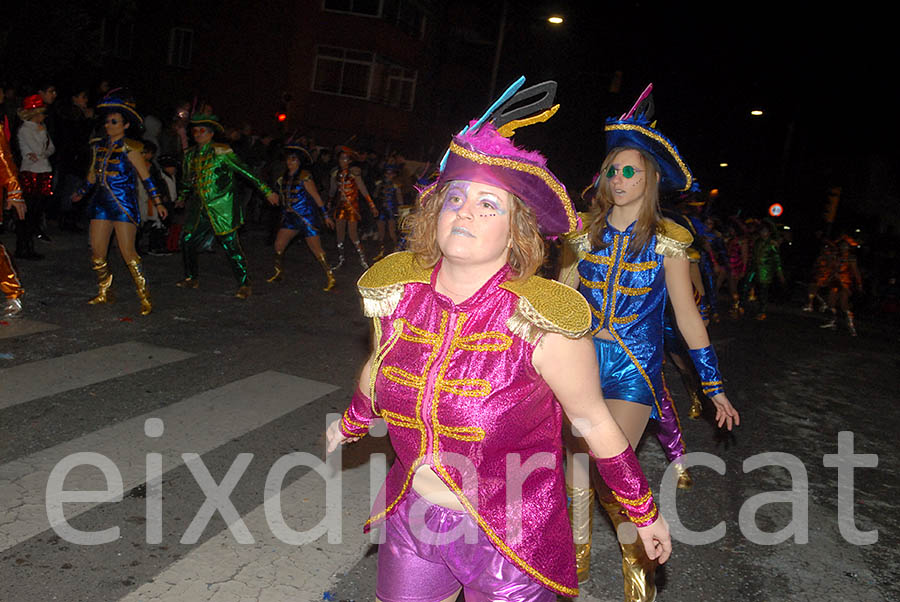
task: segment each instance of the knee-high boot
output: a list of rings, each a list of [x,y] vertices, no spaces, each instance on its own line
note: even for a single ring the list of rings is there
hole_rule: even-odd
[[[635,539],[632,543],[623,543],[619,541],[622,554],[622,567],[624,582],[624,602],[653,602],[656,597],[656,588],[654,579],[656,566],[656,562],[647,557],[642,541],[635,531],[633,531]],[[619,526],[630,521],[622,508],[605,485],[601,484],[601,489],[598,497],[601,504],[611,519],[618,538]]]
[[[733,293],[732,296],[732,306],[731,304],[730,314],[732,318],[738,318],[744,315],[744,310],[741,305],[741,298],[739,293]]]
[[[92,257],[92,268],[97,275],[98,289],[98,295],[89,300],[89,304],[96,304],[113,303],[114,297],[111,288],[113,277],[109,269],[107,259]]]
[[[567,486],[569,519],[572,527],[575,549],[577,576],[579,584],[585,582],[590,578],[590,564],[593,521],[593,508],[594,492],[592,488],[584,488]]]
[[[686,446],[684,440],[679,418],[664,376],[662,376],[662,390],[659,399],[659,405],[660,415],[657,421],[657,431],[656,435],[663,449],[668,461],[673,464],[678,475],[677,488],[687,490],[692,489],[693,481],[688,469],[682,464],[682,457],[686,452]]]
[[[359,257],[360,263],[363,269],[368,269],[369,265],[366,259],[365,254],[360,241],[352,241],[357,251]]]
[[[141,315],[147,315],[151,313],[152,307],[148,286],[142,269],[140,259],[134,259],[125,263],[130,272],[136,288],[137,295],[141,304]]]
[[[323,269],[325,273],[327,281],[326,285],[323,289],[323,291],[329,291],[335,286],[336,282],[333,273],[326,260],[324,252],[316,257],[318,261]]]
[[[283,262],[284,252],[276,252],[274,262],[274,273],[271,277],[267,279],[267,282],[272,283],[281,281],[283,278]]]
[[[342,267],[345,261],[345,257],[344,242],[340,241],[336,243],[338,254],[338,258],[337,263],[331,266],[331,270],[336,270]]]

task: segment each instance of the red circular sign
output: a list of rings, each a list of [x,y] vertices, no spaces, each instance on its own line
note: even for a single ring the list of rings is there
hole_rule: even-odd
[[[770,216],[774,217],[778,217],[782,215],[783,211],[783,207],[780,203],[775,203],[770,206],[768,211]]]

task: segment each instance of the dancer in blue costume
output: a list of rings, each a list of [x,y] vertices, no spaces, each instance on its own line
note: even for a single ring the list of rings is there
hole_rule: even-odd
[[[398,183],[398,178],[402,168],[399,163],[388,162],[384,167],[382,179],[376,191],[376,198],[379,205],[379,214],[377,220],[377,230],[380,243],[380,252],[373,258],[373,262],[382,259],[386,253],[386,236],[389,235],[394,245],[392,252],[399,250],[399,246],[397,230],[397,222],[399,215],[399,208],[403,203],[402,189]]]
[[[323,291],[330,291],[336,284],[331,268],[327,262],[319,237],[322,220],[330,228],[334,228],[334,222],[325,211],[324,203],[319,194],[310,172],[306,168],[313,162],[307,150],[296,143],[289,140],[284,146],[286,169],[284,173],[278,180],[278,192],[283,211],[282,224],[275,239],[275,273],[266,281],[277,282],[283,279],[283,260],[285,251],[290,243],[298,234],[302,234],[309,248],[325,272],[327,281]]]
[[[76,203],[93,190],[89,211],[92,267],[98,278],[98,294],[90,300],[90,304],[105,304],[113,301],[111,289],[113,277],[107,262],[108,247],[111,235],[115,232],[119,250],[132,276],[141,305],[140,313],[145,316],[153,311],[147,284],[135,246],[136,233],[141,221],[141,217],[136,190],[140,178],[160,217],[165,220],[167,213],[142,154],[143,144],[139,141],[126,137],[126,130],[141,125],[142,119],[131,96],[123,90],[119,89],[111,92],[98,103],[97,108],[104,125],[106,136],[92,141],[93,159],[85,184],[71,196]]]
[[[595,182],[597,203],[585,221],[586,229],[569,237],[560,280],[580,290],[590,303],[593,316],[591,331],[599,360],[604,398],[611,412],[633,446],[637,446],[649,418],[659,418],[659,397],[662,391],[663,328],[666,299],[670,296],[678,325],[703,382],[704,391],[715,404],[717,425],[730,429],[739,423],[739,415],[725,395],[718,363],[694,299],[687,252],[693,238],[686,229],[660,216],[659,192],[688,191],[695,185],[693,176],[673,144],[650,124],[652,85],[647,88],[630,111],[620,117],[606,120],[607,153]],[[639,544],[622,544],[626,602],[648,602],[655,598],[655,563],[647,559]],[[588,485],[587,464],[568,462],[573,516],[589,516],[592,491]],[[589,577],[590,525],[574,517],[573,523],[580,580]],[[628,520],[619,510],[614,497],[601,489],[600,500],[616,526]]]

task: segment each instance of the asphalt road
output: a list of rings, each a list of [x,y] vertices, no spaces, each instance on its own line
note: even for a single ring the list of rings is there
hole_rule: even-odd
[[[85,234],[55,233],[53,243],[37,243],[47,259],[18,265],[27,292],[23,317],[0,324],[0,602],[103,600],[373,600],[376,552],[360,529],[368,510],[370,453],[387,451],[384,439],[371,438],[344,453],[340,507],[326,491],[322,477],[307,466],[322,455],[326,415],[344,408],[367,350],[368,330],[353,284],[362,271],[352,255],[338,276],[338,288],[325,294],[320,269],[301,242],[288,249],[285,282],[267,285],[272,252],[262,231],[251,229],[242,235],[253,275],[253,295],[245,302],[232,297],[235,285],[220,250],[201,256],[201,289],[183,290],[172,286],[181,276],[180,256],[144,258],[155,311],[143,318],[124,264],[113,254],[117,303],[102,308],[86,305],[95,288]],[[730,437],[718,432],[709,420],[682,420],[689,451],[711,454],[692,470],[696,486],[662,507],[684,525],[670,562],[658,573],[659,601],[900,600],[897,503],[896,391],[900,390],[900,356],[896,326],[878,317],[861,317],[858,338],[818,328],[824,318],[786,305],[772,308],[767,321],[725,319],[711,328],[730,397],[741,412],[742,424]],[[69,541],[46,503],[48,486],[60,481],[60,462],[86,452],[105,455],[122,478],[123,498],[64,503],[65,524],[87,533],[119,528],[110,542],[87,546]],[[581,590],[584,600],[621,600],[618,552],[612,531],[598,509],[595,526],[592,579]],[[839,471],[827,455],[838,453],[839,432],[851,432],[856,453],[878,456],[861,458],[852,487],[841,477],[847,497],[839,504]],[[647,436],[638,454],[655,491],[659,491],[666,461],[654,437]],[[107,482],[99,468],[75,467],[63,481],[66,490],[103,491]],[[329,511],[341,514],[338,532],[307,543],[283,535],[311,530]],[[226,518],[207,503],[216,484],[233,509]],[[700,546],[691,533],[713,528],[723,521],[724,535]],[[688,404],[674,372],[668,380],[682,414]],[[850,542],[854,531],[877,532],[877,542],[861,546]],[[146,485],[158,452],[161,490]],[[839,506],[852,507],[853,519],[839,524]],[[273,509],[270,501],[280,489],[281,508]],[[14,246],[13,235],[3,234],[4,245]]]

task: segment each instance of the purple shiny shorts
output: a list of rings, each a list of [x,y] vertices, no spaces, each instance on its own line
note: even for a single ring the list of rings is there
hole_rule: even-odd
[[[431,504],[411,489],[406,498],[385,523],[385,542],[379,546],[376,596],[383,602],[438,602],[452,595],[462,587],[466,602],[556,602],[557,595],[531,579],[496,550],[468,513]]]

